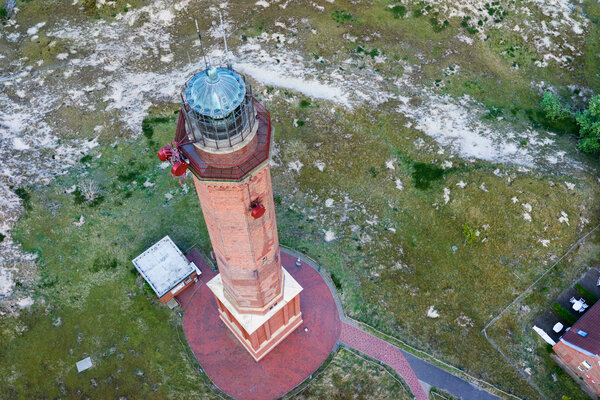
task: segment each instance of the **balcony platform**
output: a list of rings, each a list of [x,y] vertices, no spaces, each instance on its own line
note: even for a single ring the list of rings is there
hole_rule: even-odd
[[[186,142],[181,147],[182,153],[189,161],[189,169],[195,174],[198,179],[205,180],[241,181],[251,172],[257,167],[267,161],[270,155],[271,135],[272,128],[271,124],[270,113],[258,101],[254,100],[254,106],[257,111],[256,149],[242,159],[234,163],[226,164],[218,164],[205,159],[196,151],[193,143]],[[175,140],[179,142],[187,137],[187,132],[185,119],[181,110],[177,125]]]

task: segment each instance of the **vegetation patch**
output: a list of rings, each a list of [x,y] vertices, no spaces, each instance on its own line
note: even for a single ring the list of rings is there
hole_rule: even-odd
[[[573,286],[583,297],[587,302],[591,305],[595,304],[598,300],[598,297],[594,294],[588,290],[584,288],[581,284],[577,283]]]
[[[401,377],[375,362],[368,359],[349,350],[342,348],[337,353],[326,368],[319,374],[313,377],[309,385],[302,391],[290,398],[297,399],[335,399],[339,400],[348,399],[364,400],[379,399],[389,399],[408,400],[413,398],[406,384]]]
[[[413,170],[412,177],[416,188],[421,189],[427,189],[431,188],[432,183],[443,178],[446,172],[447,171],[443,169],[434,165],[418,162],[413,164]]]
[[[349,11],[345,10],[335,10],[331,15],[332,20],[339,24],[344,24],[347,22],[353,22],[357,20],[355,18]]]
[[[393,18],[398,19],[405,17],[407,10],[405,6],[404,5],[396,5],[390,6],[385,9],[392,14]]]
[[[558,303],[554,302],[551,307],[556,311],[559,316],[565,320],[568,324],[572,325],[578,320],[572,314]]]
[[[563,105],[557,95],[547,90],[544,94],[540,105],[547,119],[556,124],[556,128],[566,130],[573,126],[575,121],[579,127],[579,137],[578,148],[587,153],[593,154],[600,153],[600,95],[596,95],[591,98],[587,107],[580,111],[572,111],[571,107],[567,105]]]

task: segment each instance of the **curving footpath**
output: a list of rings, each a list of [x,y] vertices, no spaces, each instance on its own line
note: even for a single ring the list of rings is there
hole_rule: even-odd
[[[315,261],[296,251],[282,246],[282,251],[302,261],[316,270],[321,276],[329,288],[336,304],[341,322],[342,327],[339,341],[346,345],[386,364],[393,368],[404,379],[411,389],[416,399],[428,399],[427,395],[419,381],[443,390],[458,398],[473,400],[499,400],[500,398],[445,370],[440,368],[401,349],[388,342],[360,329],[356,322],[346,317],[336,289],[328,274],[322,270]]]
[[[342,322],[342,327],[339,341],[352,348],[370,356],[386,364],[395,370],[398,374],[402,376],[410,388],[416,399],[421,400],[427,400],[428,398],[412,368],[402,353],[399,348],[352,325]]]

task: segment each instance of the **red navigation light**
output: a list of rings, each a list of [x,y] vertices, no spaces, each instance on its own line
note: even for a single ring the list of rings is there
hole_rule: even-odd
[[[251,213],[252,217],[255,219],[262,217],[266,210],[263,204],[255,204],[252,206]]]
[[[173,148],[170,146],[163,146],[158,152],[158,158],[163,162],[170,158],[172,156]]]
[[[177,177],[182,176],[186,171],[188,167],[187,163],[180,161],[176,161],[178,162],[174,163],[171,169],[172,174]]]

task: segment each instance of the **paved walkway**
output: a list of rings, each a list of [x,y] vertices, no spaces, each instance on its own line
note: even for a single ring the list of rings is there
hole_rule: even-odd
[[[411,354],[403,350],[399,350],[402,352],[418,379],[430,385],[443,390],[451,394],[456,397],[463,399],[490,400],[499,400],[499,398],[484,390],[454,375]]]
[[[417,377],[410,365],[399,348],[383,340],[344,322],[342,322],[340,341],[346,345],[380,361],[390,366],[399,374],[403,377],[417,400],[427,400],[428,398]]]
[[[477,400],[499,400],[500,398],[445,370],[438,367],[362,330],[358,324],[345,316],[337,291],[329,276],[316,262],[302,254],[286,247],[284,251],[298,258],[319,272],[329,288],[334,298],[342,324],[342,330],[340,341],[353,348],[381,361],[395,369],[405,380],[417,398],[427,399],[427,397],[419,397],[419,391],[424,394],[423,386],[417,381],[421,381],[429,385],[443,390],[460,399]],[[382,355],[379,349],[371,351],[369,346],[387,350]],[[395,358],[393,365],[388,362],[389,357]],[[358,346],[361,346],[370,351],[363,351]],[[382,356],[388,358],[380,358],[378,354]],[[384,354],[389,351],[391,355]],[[364,342],[361,345],[358,341]]]

